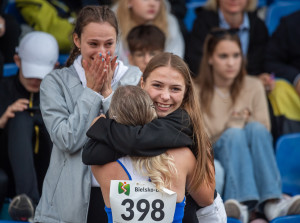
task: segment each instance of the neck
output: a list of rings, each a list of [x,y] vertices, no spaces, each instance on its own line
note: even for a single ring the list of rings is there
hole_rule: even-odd
[[[225,21],[229,24],[230,28],[239,28],[240,26],[243,22],[243,12],[237,13],[233,13],[235,14],[225,12],[221,10],[224,16]]]
[[[132,13],[132,15],[131,13],[132,19],[136,25],[136,26],[145,24],[149,24],[150,22],[141,18],[136,16]]]
[[[233,84],[234,79],[226,79],[218,77],[217,78],[215,74],[214,76],[214,83],[215,87],[219,88],[220,89],[225,92],[229,91],[227,92],[229,92],[232,84]]]

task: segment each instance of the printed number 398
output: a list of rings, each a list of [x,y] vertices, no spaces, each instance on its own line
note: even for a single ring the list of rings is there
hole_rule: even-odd
[[[151,205],[153,210],[152,210],[151,214],[151,218],[155,221],[162,221],[160,220],[164,219],[165,213],[163,212],[164,204],[162,200],[158,199],[157,199],[153,201]],[[137,202],[137,210],[142,213],[142,214],[138,220],[139,221],[143,221],[147,215],[150,209],[150,203],[146,199],[142,199]],[[134,207],[134,201],[130,199],[126,199],[120,204],[124,206],[127,206],[125,205],[129,204],[129,207],[126,208],[126,211],[129,212],[129,216],[127,216],[124,214],[121,215],[122,218],[127,221],[132,220],[134,217],[134,211],[132,210]],[[158,218],[157,216],[158,214]]]

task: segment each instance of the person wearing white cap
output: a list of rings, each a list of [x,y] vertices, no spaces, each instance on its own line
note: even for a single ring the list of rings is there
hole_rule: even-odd
[[[16,195],[24,194],[30,198],[25,200],[32,200],[33,206],[36,205],[40,197],[39,188],[40,188],[49,163],[52,145],[49,135],[45,127],[39,108],[39,92],[42,79],[50,72],[54,69],[58,60],[59,50],[56,39],[51,35],[44,32],[35,31],[27,34],[22,38],[14,56],[14,60],[19,69],[17,75],[0,80],[0,129],[1,145],[6,145],[7,154],[5,159],[8,160],[12,170],[13,179],[15,183],[15,189]],[[23,216],[18,214],[18,206],[14,206],[13,220],[20,220],[31,216]]]

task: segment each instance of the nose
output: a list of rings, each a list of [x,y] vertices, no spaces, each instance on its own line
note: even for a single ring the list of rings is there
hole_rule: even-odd
[[[170,94],[168,90],[166,89],[162,91],[164,92],[161,93],[161,99],[165,101],[169,100],[170,98]]]
[[[235,59],[233,57],[229,57],[227,62],[229,66],[233,66],[235,62]]]
[[[101,46],[99,47],[98,48],[98,54],[102,53],[100,54],[104,57],[106,57],[106,55],[107,53],[105,48]]]

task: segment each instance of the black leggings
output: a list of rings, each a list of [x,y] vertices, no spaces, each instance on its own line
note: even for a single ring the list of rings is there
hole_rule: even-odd
[[[104,223],[108,222],[107,214],[106,213],[104,208],[105,206],[100,187],[92,187],[91,190],[89,207],[87,221],[87,223]]]

